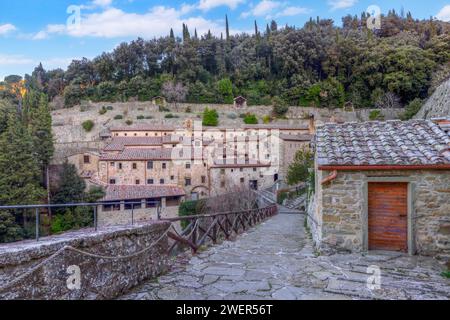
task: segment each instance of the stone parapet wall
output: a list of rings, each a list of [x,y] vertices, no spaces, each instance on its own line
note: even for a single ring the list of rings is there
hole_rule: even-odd
[[[0,245],[0,299],[61,299],[65,300],[86,299],[90,300],[114,298],[145,280],[155,277],[166,271],[168,267],[168,258],[166,253],[168,249],[168,239],[165,233],[171,224],[165,222],[159,222],[135,227],[117,227],[106,228],[96,232],[86,230],[71,232],[58,236],[45,238],[38,242],[24,242]],[[77,273],[73,271],[79,268],[80,273],[80,283],[79,289],[73,286],[77,283],[71,281]]]
[[[412,251],[417,254],[434,256],[448,260],[450,256],[450,172],[425,170],[421,171],[411,171],[371,171],[349,172],[338,171],[338,177],[326,185],[321,185],[320,181],[332,172],[325,171],[317,171],[316,192],[317,217],[321,219],[320,224],[315,233],[316,245],[324,254],[342,250],[346,251],[359,252],[366,250],[364,242],[365,232],[365,224],[367,224],[366,208],[367,202],[367,184],[370,179],[383,178],[408,182],[411,190],[408,205],[412,204],[410,219],[412,227]]]

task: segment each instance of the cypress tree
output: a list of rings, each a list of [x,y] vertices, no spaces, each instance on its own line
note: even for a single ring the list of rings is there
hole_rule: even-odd
[[[86,185],[84,181],[77,173],[75,166],[72,164],[70,164],[66,161],[63,166],[62,171],[60,175],[59,187],[56,193],[52,196],[53,203],[60,204],[69,203],[73,203],[82,202],[84,198],[85,193]]]
[[[39,186],[39,164],[35,156],[33,148],[33,141],[27,129],[15,114],[9,115],[7,130],[0,135],[0,150],[3,150],[0,154],[0,191],[0,205],[34,204],[40,201],[45,194],[44,190]]]
[[[229,24],[228,16],[226,14],[226,40],[228,41],[230,39],[230,35]]]

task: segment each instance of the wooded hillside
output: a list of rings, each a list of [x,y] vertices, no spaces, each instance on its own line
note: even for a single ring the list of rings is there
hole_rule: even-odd
[[[73,61],[65,72],[61,69],[46,71],[40,64],[26,80],[26,86],[45,93],[52,99],[61,95],[67,108],[83,100],[102,101],[125,101],[133,97],[145,102],[155,96],[164,95],[170,100],[196,103],[231,103],[234,96],[241,95],[246,97],[251,105],[270,105],[274,96],[291,105],[326,107],[338,107],[350,102],[357,108],[368,107],[384,108],[406,105],[417,98],[422,99],[429,97],[431,89],[450,75],[450,24],[434,20],[415,20],[410,13],[401,14],[392,11],[382,18],[382,29],[374,32],[366,29],[366,15],[344,17],[342,27],[337,27],[332,20],[313,18],[301,28],[287,26],[279,27],[275,21],[265,26],[256,25],[254,34],[230,35],[228,19],[222,37],[216,37],[209,33],[202,36],[185,25],[182,38],[177,38],[171,29],[167,37],[150,40],[138,39],[129,43],[122,43],[112,52],[106,52],[91,60],[85,59]],[[13,76],[6,81],[18,80]]]

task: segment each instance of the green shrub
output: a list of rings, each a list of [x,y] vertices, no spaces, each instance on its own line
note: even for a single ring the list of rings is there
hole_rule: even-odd
[[[125,123],[129,126],[131,126],[133,123],[133,121],[131,120],[127,120]]]
[[[117,115],[113,118],[116,120],[122,120],[124,118],[123,115]]]
[[[153,119],[153,116],[146,116],[145,119]]]
[[[269,124],[272,120],[272,118],[268,115],[267,115],[263,117],[263,123],[265,124]]]
[[[421,99],[417,98],[413,100],[406,106],[405,111],[401,116],[400,115],[401,120],[409,120],[413,118],[420,110],[423,104]]]
[[[288,198],[288,192],[286,191],[280,191],[279,193],[278,191],[277,198],[277,203],[281,205],[283,204],[284,200]]]
[[[165,116],[166,119],[180,118],[179,117],[178,115],[175,115],[171,113],[167,114]]]
[[[239,113],[239,118],[243,119],[247,116],[246,115],[245,113],[241,113],[240,115]]]
[[[50,227],[52,234],[56,234],[70,230],[74,230],[88,227],[92,226],[93,222],[93,214],[91,208],[83,207],[75,207],[77,208],[68,209],[62,214],[56,215],[53,219]]]
[[[272,102],[273,104],[273,113],[276,117],[280,118],[285,116],[289,109],[288,105],[287,104],[284,100],[279,97],[275,97]]]
[[[113,106],[108,106],[105,108],[109,111],[112,111],[113,110]]]
[[[203,114],[203,126],[217,126],[219,121],[218,120],[219,116],[216,110],[206,108]]]
[[[442,276],[446,278],[450,279],[450,270],[448,270],[446,271],[441,273]]]
[[[244,123],[247,124],[258,124],[258,120],[256,116],[256,115],[248,113],[245,117],[244,119]]]
[[[82,125],[83,129],[87,132],[90,132],[93,128],[95,124],[94,123],[92,120],[88,120],[82,123]]]
[[[201,214],[202,210],[203,207],[205,203],[204,200],[198,200],[196,201],[187,201],[183,202],[180,204],[178,213],[179,217],[182,217],[196,215]],[[183,220],[181,224],[183,229],[187,227],[189,223],[190,222],[184,221]]]
[[[102,115],[106,114],[108,110],[103,106],[99,111],[99,114]]]
[[[161,106],[159,106],[159,112],[169,112],[170,111],[167,107]]]
[[[192,110],[190,106],[189,106],[185,109],[185,113],[192,113]]]
[[[384,116],[382,115],[381,110],[372,110],[369,115],[369,120],[373,121],[378,120],[384,120]]]
[[[142,115],[138,115],[140,116],[137,116],[137,120],[144,120],[145,118],[146,117]]]

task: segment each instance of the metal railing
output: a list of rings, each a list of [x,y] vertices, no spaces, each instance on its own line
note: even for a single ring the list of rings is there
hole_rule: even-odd
[[[109,202],[83,203],[52,204],[26,205],[16,205],[0,206],[0,211],[13,211],[13,217],[18,210],[30,210],[34,211],[35,221],[35,237],[36,241],[39,241],[41,233],[40,232],[40,215],[44,209],[50,212],[52,209],[77,208],[93,208],[93,227],[97,232],[98,228],[98,206],[104,206],[131,205],[131,209],[119,210],[111,210],[114,211],[120,211],[124,213],[128,213],[125,211],[131,211],[131,225],[134,225],[135,219],[135,207],[136,207],[145,203],[146,206],[151,205],[156,209],[157,215],[157,219],[161,220],[162,205],[160,201],[146,201],[144,203],[140,201],[132,202],[125,202],[121,201]]]

